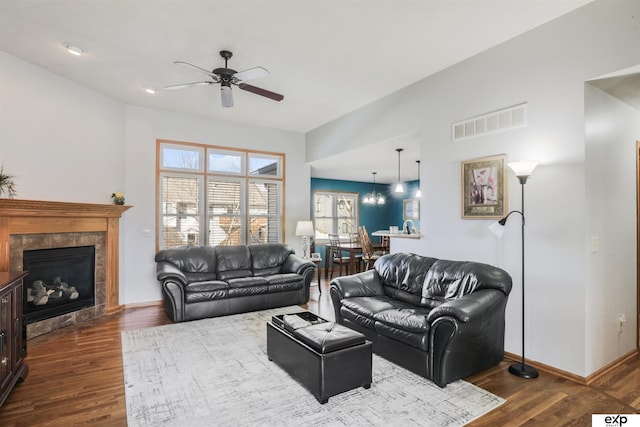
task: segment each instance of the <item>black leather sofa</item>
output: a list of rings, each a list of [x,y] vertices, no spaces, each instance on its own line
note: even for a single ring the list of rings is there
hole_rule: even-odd
[[[504,358],[505,308],[512,284],[511,277],[503,269],[480,263],[443,260],[406,253],[396,253],[383,256],[375,262],[374,269],[353,275],[334,278],[329,286],[337,322],[363,333],[373,344],[373,351],[389,360],[431,380],[441,387],[458,379],[467,377],[497,364]]]
[[[309,298],[309,286],[315,271],[315,264],[298,257],[292,249],[282,244],[260,244],[258,245],[218,246],[180,246],[159,251],[155,256],[157,279],[161,282],[164,308],[173,322],[179,322],[297,304],[305,304]]]

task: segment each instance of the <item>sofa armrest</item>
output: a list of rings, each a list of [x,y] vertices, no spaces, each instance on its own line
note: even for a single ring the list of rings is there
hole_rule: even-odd
[[[177,267],[173,264],[166,262],[161,261],[156,263],[156,269],[157,279],[162,282],[170,280],[174,281],[183,285],[184,286],[188,284],[188,280],[184,273]]]
[[[305,259],[294,254],[290,254],[285,260],[285,262],[283,263],[281,271],[285,273],[294,273],[299,274],[305,276],[304,272],[308,269],[312,269],[315,270],[315,264],[312,262]]]
[[[497,305],[506,299],[505,295],[501,292],[493,289],[487,289],[474,292],[457,299],[446,302],[431,310],[427,317],[427,321],[432,324],[437,318],[447,316],[452,317],[464,323],[468,323],[487,315],[487,313],[493,311]]]
[[[305,299],[305,303],[310,299],[310,285],[315,273],[316,265],[312,262],[304,259],[294,254],[289,254],[282,266],[281,271],[285,273],[294,273],[299,274],[303,277],[304,283]]]
[[[487,289],[474,292],[452,301],[447,302],[433,309],[427,317],[431,325],[430,336],[430,359],[432,380],[441,387],[457,379],[466,377],[496,364],[503,360],[504,350],[505,311],[507,298],[501,290]]]
[[[339,299],[347,298],[370,296],[383,296],[384,292],[380,277],[374,269],[348,276],[342,276],[334,278],[331,282],[330,287],[330,291],[333,296],[334,292]]]

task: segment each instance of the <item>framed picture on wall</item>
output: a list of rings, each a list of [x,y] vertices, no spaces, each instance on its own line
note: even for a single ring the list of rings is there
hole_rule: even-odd
[[[404,199],[403,202],[403,220],[419,220],[420,216],[419,207],[420,209],[419,199]]]
[[[491,156],[462,162],[462,187],[461,191],[462,197],[462,219],[499,219],[505,216],[508,208],[507,200],[506,155]]]

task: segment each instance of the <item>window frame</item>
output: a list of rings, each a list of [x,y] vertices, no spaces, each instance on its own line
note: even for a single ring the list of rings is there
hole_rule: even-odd
[[[360,193],[356,192],[329,190],[315,190],[313,193],[313,221],[316,230],[315,241],[319,243],[328,243],[328,238],[319,236],[318,219],[332,218],[333,226],[332,234],[339,234],[341,239],[348,239],[348,234],[357,232],[360,224],[360,202]],[[332,216],[318,216],[316,206],[317,198],[321,196],[328,196],[333,199],[332,206]],[[338,216],[338,205],[340,196],[346,196],[353,199],[354,209],[355,211],[353,216]],[[343,234],[340,229],[338,231],[340,220],[346,218],[352,218],[355,229]]]
[[[165,197],[163,190],[163,177],[171,177],[198,178],[198,211],[196,215],[199,222],[199,227],[195,244],[200,245],[209,245],[213,235],[210,225],[215,215],[210,209],[210,200],[209,185],[212,180],[229,181],[240,181],[241,225],[239,244],[247,244],[256,243],[255,239],[250,234],[250,225],[253,218],[262,217],[275,218],[275,222],[269,220],[265,221],[271,225],[267,231],[274,229],[278,242],[284,242],[285,206],[285,195],[286,185],[285,176],[286,154],[281,153],[222,146],[157,139],[156,148],[156,251],[170,246],[166,245],[164,218],[171,215],[164,212]],[[267,214],[261,215],[251,215],[250,208],[250,186],[252,182],[277,183],[275,214],[269,213],[269,209],[275,207],[267,205]],[[199,169],[163,167],[164,153],[165,148],[200,152]],[[209,156],[214,153],[228,154],[232,156],[239,155],[241,159],[241,173],[225,171],[217,172],[210,170],[210,161]],[[260,174],[251,174],[249,170],[249,163],[252,156],[276,160],[276,175]],[[183,217],[176,211],[176,223]],[[264,237],[268,240],[271,236],[268,232]],[[190,244],[193,242],[189,241],[181,244]],[[183,214],[189,216],[194,214]]]

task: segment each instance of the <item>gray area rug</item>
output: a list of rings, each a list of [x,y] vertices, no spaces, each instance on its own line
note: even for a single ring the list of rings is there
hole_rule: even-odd
[[[450,384],[444,389],[374,354],[373,359],[373,382],[370,389],[359,388],[330,398],[324,406],[266,356],[266,323],[273,315],[302,311],[296,306],[122,332],[122,345],[128,426],[283,426],[294,425],[317,426],[411,426],[461,426],[501,405],[505,400],[462,380]]]

